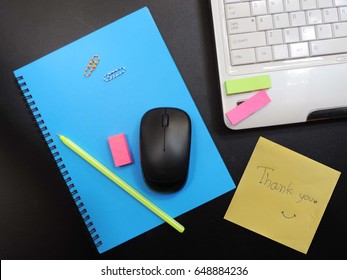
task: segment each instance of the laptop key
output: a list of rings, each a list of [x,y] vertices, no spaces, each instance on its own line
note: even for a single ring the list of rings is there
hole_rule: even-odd
[[[290,44],[289,47],[290,56],[291,58],[295,58],[308,57],[309,55],[308,43],[306,42],[302,42],[304,43],[298,43]]]
[[[243,2],[241,3],[229,4],[225,6],[226,10],[226,15],[227,19],[232,19],[236,18],[247,17],[251,16],[251,14],[250,7],[248,2]]]
[[[248,18],[244,18],[238,19],[228,20],[227,25],[229,34],[235,34],[240,33],[255,32],[256,30],[256,26],[255,17],[246,17]]]
[[[347,52],[347,37],[343,38],[338,38],[334,39],[326,40],[313,41],[309,42],[310,52],[312,56],[331,54],[343,53]]]
[[[248,49],[235,50],[231,51],[231,59],[232,65],[237,65],[248,64],[256,62],[255,53],[254,49],[252,48]]]
[[[347,37],[347,22],[339,22],[341,23],[336,23],[332,24],[332,29],[334,37]]]
[[[283,60],[289,58],[288,46],[285,44],[281,44],[283,45],[278,45],[272,46],[273,56],[274,60]]]
[[[230,48],[231,50],[236,49],[250,48],[262,46],[265,46],[266,44],[265,32],[253,32],[251,33],[237,34],[230,36],[229,37],[229,42]]]
[[[347,6],[347,0],[335,0],[334,2],[335,6],[338,6],[336,7],[341,6]]]

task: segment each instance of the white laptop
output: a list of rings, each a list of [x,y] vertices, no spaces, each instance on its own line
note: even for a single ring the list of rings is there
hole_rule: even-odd
[[[225,124],[231,129],[241,129],[304,122],[312,120],[347,116],[347,0],[210,0],[214,27],[222,103]],[[254,77],[265,74],[269,74],[272,86],[265,91],[271,101],[263,107],[234,125],[229,120],[225,114],[260,91],[258,89],[240,93],[227,95],[225,85],[227,81],[250,77]]]

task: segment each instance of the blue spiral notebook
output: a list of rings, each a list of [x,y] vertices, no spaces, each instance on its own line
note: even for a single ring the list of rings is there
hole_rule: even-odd
[[[235,188],[233,181],[220,156],[217,149],[173,60],[148,9],[143,8],[102,28],[15,71],[17,81],[57,163],[95,244],[100,254],[163,223],[163,221],[107,178],[64,145],[58,138],[58,132],[69,138],[84,149],[128,183],[170,215],[180,220],[178,216]],[[142,178],[139,153],[139,129],[140,121],[145,112],[155,107],[175,107],[183,109],[190,115],[192,124],[192,139],[189,175],[185,187],[178,192],[171,194],[159,194],[152,191],[146,186]],[[108,137],[120,133],[126,134],[133,159],[133,164],[115,168],[108,143]],[[89,77],[83,76],[90,59],[97,54],[101,59]],[[120,68],[127,70],[123,74],[107,82],[103,80],[104,75]],[[187,229],[190,224],[184,224]]]

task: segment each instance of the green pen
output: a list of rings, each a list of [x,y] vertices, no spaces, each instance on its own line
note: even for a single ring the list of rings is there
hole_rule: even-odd
[[[66,137],[58,134],[59,137],[62,142],[73,151],[102,173],[103,174],[115,183],[133,197],[162,219],[174,228],[181,233],[186,229],[179,223],[165,212],[128,184],[106,167],[76,144],[72,141]]]

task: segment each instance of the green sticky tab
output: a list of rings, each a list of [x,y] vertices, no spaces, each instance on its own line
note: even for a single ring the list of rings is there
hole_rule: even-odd
[[[271,87],[271,82],[269,73],[265,75],[256,76],[252,77],[244,78],[233,80],[229,80],[225,82],[226,92],[227,95],[235,94],[240,93],[254,91],[263,89],[267,89]]]

